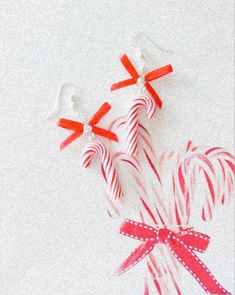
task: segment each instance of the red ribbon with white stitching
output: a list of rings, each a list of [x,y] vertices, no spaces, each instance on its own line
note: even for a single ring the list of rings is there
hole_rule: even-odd
[[[154,99],[159,108],[163,107],[162,106],[162,102],[159,96],[154,89],[150,84],[150,82],[168,74],[172,72],[173,70],[172,66],[170,64],[154,70],[144,75],[144,85],[146,89]],[[141,76],[136,70],[135,68],[126,54],[123,54],[120,59],[123,65],[131,76],[131,78],[121,81],[112,85],[111,87],[111,91],[117,90],[121,88],[136,84],[137,84],[138,80]]]
[[[122,234],[138,240],[144,241],[121,265],[118,270],[119,275],[130,269],[152,251],[155,245],[159,243],[165,244],[171,252],[178,260],[191,274],[198,282],[207,293],[214,294],[231,294],[222,287],[215,278],[203,262],[195,255],[194,251],[205,252],[209,243],[210,237],[204,234],[195,231],[191,229],[182,229],[179,233],[166,228],[161,228],[157,229],[148,225],[130,220],[125,220],[125,222],[121,225],[120,232]]]

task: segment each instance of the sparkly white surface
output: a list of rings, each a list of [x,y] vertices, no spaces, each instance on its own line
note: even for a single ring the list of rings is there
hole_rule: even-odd
[[[83,107],[90,115],[106,99],[114,105],[110,117],[126,113],[132,99],[127,90],[110,95],[109,86],[125,75],[117,58],[119,53],[128,50],[128,35],[134,31],[144,31],[163,47],[174,51],[174,55],[162,59],[159,53],[152,50],[157,65],[171,62],[175,70],[174,74],[158,82],[158,92],[164,100],[164,108],[157,119],[155,145],[161,151],[178,148],[190,138],[197,144],[220,145],[232,151],[233,145],[233,0],[210,0],[204,1],[182,0],[178,1],[160,0],[91,1],[71,0],[34,1],[0,0],[0,151],[1,162],[0,173],[0,295],[73,295],[77,294],[98,295],[142,294],[143,276],[141,264],[121,278],[112,277],[112,272],[133,248],[136,243],[118,235],[115,227],[106,215],[102,203],[101,178],[96,177],[97,170],[85,171],[79,166],[81,146],[75,145],[63,153],[59,152],[58,145],[64,135],[53,124],[44,120],[54,103],[59,88],[63,82],[68,81],[83,85]],[[218,211],[212,223],[206,225],[200,224],[196,226],[213,235],[213,241],[203,259],[221,283],[233,291],[233,211],[231,206]],[[197,295],[204,294],[194,281],[185,271],[184,276],[184,294]]]

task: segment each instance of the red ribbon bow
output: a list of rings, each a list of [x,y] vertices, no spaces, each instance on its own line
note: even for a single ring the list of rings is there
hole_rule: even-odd
[[[78,122],[62,118],[58,121],[58,126],[66,129],[74,131],[73,133],[60,144],[60,149],[63,150],[66,146],[70,144],[76,139],[81,136],[85,131],[86,133],[86,129],[88,126],[88,131],[100,136],[104,137],[110,140],[117,141],[118,141],[117,135],[114,133],[108,130],[95,126],[104,116],[111,108],[110,104],[106,102],[99,108],[99,109],[92,117],[89,121],[87,125],[80,122]]]
[[[121,274],[131,268],[153,250],[154,246],[159,243],[165,244],[182,265],[193,275],[203,288],[207,292],[211,294],[232,294],[227,291],[219,284],[203,262],[195,255],[194,251],[205,252],[208,246],[210,238],[206,235],[195,231],[191,229],[180,230],[180,232],[174,232],[166,228],[157,229],[143,223],[133,222],[135,221],[127,220],[121,225],[120,233],[129,237],[143,241],[144,241],[121,265],[118,270],[118,274]]]
[[[144,85],[147,91],[151,94],[159,108],[163,107],[162,106],[162,102],[160,98],[149,82],[171,73],[173,70],[172,66],[170,64],[154,70],[148,73],[143,77],[144,81]],[[111,87],[111,91],[112,91],[125,87],[136,84],[141,76],[136,70],[130,60],[126,54],[123,54],[120,59],[123,65],[132,77],[132,78],[127,79],[114,84]]]

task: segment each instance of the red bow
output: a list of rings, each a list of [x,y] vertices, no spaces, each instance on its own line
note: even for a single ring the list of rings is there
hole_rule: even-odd
[[[153,250],[154,246],[159,243],[165,244],[182,265],[193,275],[203,288],[207,292],[211,294],[232,294],[227,291],[219,284],[203,262],[195,255],[194,251],[204,252],[206,250],[209,243],[209,236],[195,231],[191,229],[183,229],[179,232],[174,232],[166,228],[157,229],[143,223],[138,223],[127,219],[122,225],[120,229],[120,233],[129,237],[143,241],[144,241],[121,265],[118,270],[118,274],[121,274],[131,268]]]
[[[163,67],[154,70],[148,73],[143,77],[144,79],[144,85],[147,90],[152,96],[159,107],[160,109],[162,106],[162,102],[160,98],[149,82],[153,80],[157,79],[168,74],[174,70],[170,64]],[[122,63],[126,69],[132,77],[132,78],[124,80],[120,82],[116,83],[111,86],[111,91],[119,89],[128,86],[136,84],[141,76],[136,70],[126,54],[123,54],[120,59]]]
[[[103,129],[99,127],[95,126],[104,116],[111,108],[110,104],[106,102],[99,108],[99,109],[92,117],[88,123],[87,125],[80,122],[78,122],[62,118],[58,121],[58,126],[59,126],[66,129],[74,131],[73,133],[60,144],[60,149],[62,150],[85,132],[86,132],[86,128],[89,127],[87,131],[92,132],[98,135],[110,139],[108,140],[118,141],[117,135],[114,133],[108,130]]]

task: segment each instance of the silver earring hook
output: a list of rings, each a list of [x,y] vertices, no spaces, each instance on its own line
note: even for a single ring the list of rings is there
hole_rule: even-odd
[[[130,37],[130,41],[131,45],[135,48],[138,47],[138,43],[139,43],[141,39],[145,39],[157,49],[161,52],[168,54],[172,54],[175,53],[171,50],[164,49],[164,48],[159,45],[152,39],[148,36],[142,32],[133,32]]]
[[[54,109],[49,115],[47,119],[52,119],[59,115],[62,109],[62,106],[65,94],[65,91],[69,89],[70,88],[72,92],[71,96],[76,92],[75,85],[71,83],[67,83],[67,81],[65,84],[64,82],[60,88],[59,93],[57,97]]]
[[[80,94],[78,91],[77,87],[73,83],[69,83],[65,82],[67,83],[63,83],[61,87],[55,104],[54,111],[52,111],[49,115],[47,119],[52,119],[59,115],[61,111],[63,106],[63,102],[69,97],[69,101],[68,105],[69,109],[71,109],[73,113],[73,116],[80,117],[83,119],[84,115],[82,112],[79,112],[79,105]]]

